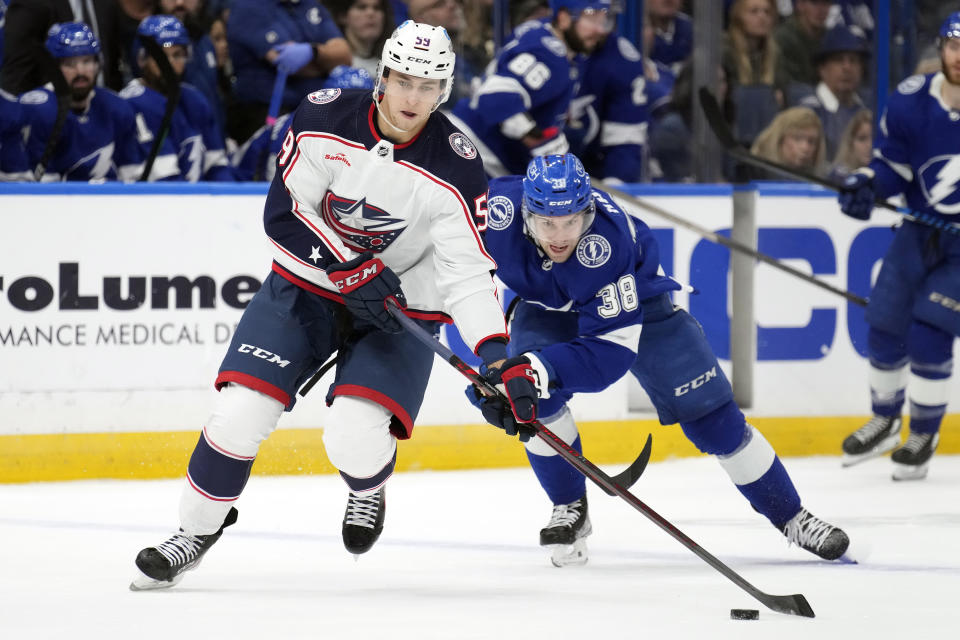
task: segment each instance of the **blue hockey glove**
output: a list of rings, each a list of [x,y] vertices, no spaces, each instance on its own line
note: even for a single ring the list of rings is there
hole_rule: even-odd
[[[872,176],[863,172],[856,172],[846,177],[839,189],[838,200],[842,211],[847,215],[860,220],[869,220],[874,205],[875,197],[872,182]]]
[[[343,297],[344,303],[353,316],[374,326],[388,333],[399,333],[404,329],[386,308],[386,301],[392,299],[398,303],[401,308],[406,308],[406,302],[402,291],[399,277],[370,252],[365,252],[346,262],[332,264],[326,268],[326,272]]]
[[[314,54],[313,46],[309,43],[295,42],[278,45],[275,49],[278,53],[275,64],[279,70],[286,74],[293,74],[297,72],[307,64],[313,60]]]

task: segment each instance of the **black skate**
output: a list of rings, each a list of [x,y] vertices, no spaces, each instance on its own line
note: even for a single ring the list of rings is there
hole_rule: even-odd
[[[803,508],[795,516],[784,525],[782,531],[787,538],[789,543],[795,544],[808,551],[826,560],[837,560],[846,552],[849,546],[849,539],[846,533],[841,529],[821,520]]]
[[[358,555],[369,551],[376,542],[382,532],[385,518],[385,486],[371,494],[359,495],[351,491],[348,497],[348,502],[343,522],[342,535],[344,546],[351,554]]]
[[[197,567],[205,553],[215,544],[222,534],[224,529],[237,521],[238,511],[232,506],[221,528],[213,534],[195,536],[184,534],[182,529],[167,540],[157,546],[143,549],[137,556],[135,562],[142,575],[135,578],[130,585],[130,590],[137,591],[172,587],[182,579],[183,573]]]
[[[898,416],[884,416],[876,415],[864,425],[845,439],[842,445],[843,455],[842,466],[847,467],[883,454],[895,448],[900,441],[900,434],[902,426],[902,418]]]
[[[925,478],[927,474],[930,460],[938,446],[939,438],[939,433],[925,434],[911,432],[906,442],[894,451],[891,458],[894,464],[893,480],[919,480]]]
[[[586,564],[588,558],[586,543],[586,537],[593,532],[588,513],[587,499],[585,494],[583,497],[569,504],[555,505],[549,522],[540,532],[540,545],[552,548],[551,563],[557,567]]]

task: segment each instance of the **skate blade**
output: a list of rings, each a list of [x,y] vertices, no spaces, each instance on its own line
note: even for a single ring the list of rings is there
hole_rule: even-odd
[[[164,581],[156,580],[147,576],[141,572],[139,575],[134,578],[128,587],[132,591],[146,591],[170,588],[179,583],[182,579],[183,575],[182,573],[170,581]]]
[[[880,442],[872,449],[866,452],[859,454],[852,454],[844,453],[841,462],[843,468],[849,467],[885,454],[894,449],[901,442],[899,433],[895,436],[891,436]]]
[[[586,543],[586,539],[582,537],[578,539],[571,545],[552,545],[551,563],[556,567],[560,568],[568,566],[581,566],[586,564],[588,560],[588,553]]]
[[[893,481],[901,481],[922,480],[927,476],[929,467],[929,461],[920,465],[907,465],[895,463],[892,475]]]

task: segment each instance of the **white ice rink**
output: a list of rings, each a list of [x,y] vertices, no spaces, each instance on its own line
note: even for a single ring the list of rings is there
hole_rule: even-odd
[[[180,481],[108,481],[0,486],[0,639],[161,638],[166,640],[327,638],[334,639],[554,639],[735,638],[879,640],[960,638],[960,456],[935,457],[929,479],[919,483],[892,483],[889,460],[876,460],[844,471],[835,457],[785,460],[809,510],[846,528],[858,546],[872,548],[861,565],[831,565],[793,547],[743,501],[714,460],[703,458],[651,464],[634,489],[637,496],[762,591],[775,594],[804,593],[818,616],[808,619],[770,612],[620,499],[590,488],[593,531],[590,562],[584,567],[555,569],[537,544],[538,530],[549,517],[549,506],[528,469],[396,474],[389,483],[386,528],[377,546],[357,562],[342,547],[339,533],[346,492],[339,477],[253,477],[238,505],[240,516],[200,566],[172,590],[130,593],[136,551],[166,539],[176,521]],[[730,621],[730,608],[760,608],[759,621]]]

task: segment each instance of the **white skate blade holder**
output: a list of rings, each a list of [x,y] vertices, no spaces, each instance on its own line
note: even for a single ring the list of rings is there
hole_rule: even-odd
[[[170,588],[179,583],[183,577],[183,572],[170,581],[164,581],[156,580],[147,576],[139,571],[138,574],[129,585],[130,591],[145,591]]]
[[[863,453],[854,455],[844,453],[841,461],[842,467],[849,467],[882,455],[894,449],[900,442],[900,437],[899,432],[897,434],[887,437],[870,450]]]
[[[929,461],[919,465],[909,465],[894,463],[893,467],[892,478],[895,481],[901,481],[922,480],[927,476],[929,468]]]
[[[560,568],[568,566],[581,566],[586,564],[588,560],[588,554],[585,537],[581,537],[572,544],[568,545],[549,545],[552,551],[551,562],[554,566]]]

